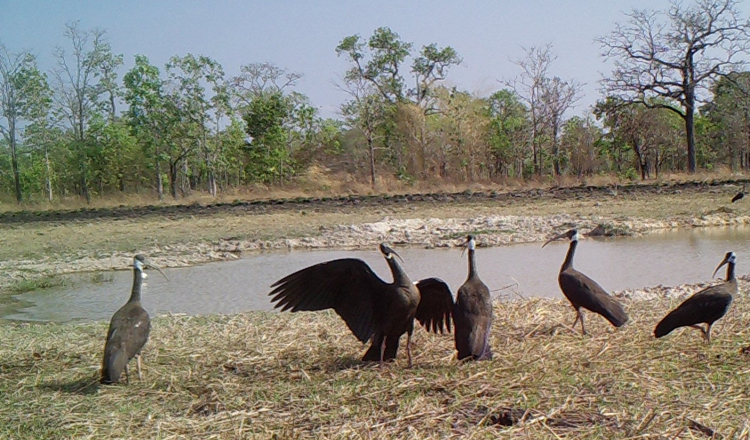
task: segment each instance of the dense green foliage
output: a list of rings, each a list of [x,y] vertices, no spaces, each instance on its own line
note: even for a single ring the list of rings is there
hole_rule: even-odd
[[[203,55],[174,56],[161,70],[144,55],[136,55],[134,65],[118,79],[124,57],[113,53],[102,30],[81,30],[75,22],[66,27],[67,47],[56,49],[57,68],[43,73],[30,53],[13,54],[0,45],[0,132],[0,190],[6,198],[40,200],[74,196],[86,198],[120,193],[143,193],[180,198],[195,190],[212,194],[256,183],[285,184],[314,166],[377,186],[379,176],[391,176],[407,181],[445,179],[456,182],[551,175],[583,176],[613,172],[625,178],[654,178],[663,172],[689,170],[690,160],[686,146],[684,115],[669,109],[680,103],[667,97],[642,97],[641,101],[613,92],[582,115],[570,117],[569,110],[580,97],[579,83],[549,74],[554,56],[549,47],[527,50],[527,59],[515,62],[523,70],[519,79],[485,97],[442,84],[453,67],[463,62],[454,48],[428,44],[418,49],[389,28],[377,28],[370,37],[346,36],[334,50],[350,64],[337,86],[349,97],[340,110],[342,120],[323,119],[306,96],[293,90],[302,75],[263,62],[240,66],[241,75],[228,78],[219,62]],[[705,94],[707,104],[695,111],[693,123],[697,166],[708,169],[724,166],[734,169],[750,167],[750,86],[749,73],[741,72],[717,77]]]

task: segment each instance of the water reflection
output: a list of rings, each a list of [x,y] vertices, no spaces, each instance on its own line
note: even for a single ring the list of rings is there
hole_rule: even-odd
[[[738,254],[738,273],[748,273],[744,268],[750,266],[750,254],[746,250],[750,227],[733,227],[659,232],[642,237],[582,241],[578,249],[575,267],[595,279],[607,290],[690,283],[707,280],[726,251],[733,250]],[[279,252],[254,255],[237,261],[214,263],[186,268],[164,269],[170,281],[166,281],[155,272],[148,279],[143,295],[144,306],[153,315],[166,313],[211,314],[271,309],[267,294],[270,284],[287,274],[310,265],[338,258],[351,257],[364,259],[383,279],[390,280],[389,269],[377,249],[369,251],[341,251]],[[4,312],[2,318],[13,320],[66,322],[76,320],[105,320],[128,299],[132,280],[131,271],[114,271],[94,278],[112,279],[108,282],[92,283],[92,273],[70,277],[73,286],[25,293],[16,297],[24,306]],[[514,285],[493,295],[560,296],[556,275],[569,245],[562,241],[541,249],[540,243],[477,249],[477,260],[480,276],[491,289]],[[434,276],[442,278],[455,290],[465,279],[467,272],[466,256],[462,257],[460,249],[431,249],[408,248],[397,250],[405,260],[404,267],[414,280]]]

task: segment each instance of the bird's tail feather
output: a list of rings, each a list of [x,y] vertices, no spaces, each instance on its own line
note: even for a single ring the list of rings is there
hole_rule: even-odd
[[[120,377],[128,361],[126,354],[123,350],[119,350],[104,359],[102,371],[101,383],[106,384],[116,383],[119,382]]]
[[[622,305],[614,298],[608,297],[609,301],[605,308],[606,312],[602,314],[610,323],[616,327],[620,327],[626,323],[629,319],[629,318]]]
[[[655,328],[654,332],[654,336],[658,338],[662,337],[668,334],[680,326],[680,320],[678,315],[673,312],[672,312],[667,315],[659,322]]]

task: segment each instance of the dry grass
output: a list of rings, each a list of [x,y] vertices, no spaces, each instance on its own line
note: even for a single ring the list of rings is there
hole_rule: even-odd
[[[358,362],[363,349],[336,314],[326,312],[291,314],[261,313],[208,317],[167,316],[154,319],[151,339],[144,351],[144,380],[117,386],[99,386],[96,377],[107,323],[56,325],[8,325],[0,327],[0,406],[2,438],[183,438],[220,439],[249,438],[587,438],[710,438],[748,438],[750,434],[750,356],[746,348],[750,342],[750,302],[739,297],[727,317],[716,325],[713,344],[706,346],[697,331],[683,328],[658,341],[650,335],[655,323],[676,301],[626,302],[632,321],[615,331],[603,319],[588,314],[589,337],[568,330],[574,314],[564,301],[541,299],[497,303],[491,341],[496,358],[490,362],[460,364],[455,361],[451,336],[426,334],[420,327],[415,334],[415,367],[407,369],[404,352],[383,370]]]

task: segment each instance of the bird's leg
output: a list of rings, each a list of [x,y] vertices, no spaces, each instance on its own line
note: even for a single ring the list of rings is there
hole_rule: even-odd
[[[144,380],[143,379],[142,377],[141,364],[141,355],[139,354],[136,355],[137,365],[137,372],[139,380],[140,381]]]
[[[129,373],[129,369],[127,364],[126,362],[125,368],[126,380],[128,384],[130,384]]]
[[[574,322],[571,326],[572,329],[574,329],[576,324],[578,323],[580,317],[580,313],[579,309],[576,309],[576,318]]]
[[[582,313],[579,308],[577,311],[578,317],[578,319],[580,319],[582,329],[582,333],[583,335],[587,335],[586,330],[585,332],[584,318],[583,313]]]
[[[387,338],[383,337],[380,347],[380,364],[379,362],[380,369],[384,369],[384,355],[386,344],[386,339]]]
[[[705,338],[710,342],[710,336],[704,328],[696,324],[689,326],[691,327],[700,330],[704,337]],[[710,333],[710,326],[708,326],[708,329]]]
[[[412,367],[411,346],[411,340],[412,332],[411,330],[407,332],[407,337],[406,350],[407,354],[408,366],[410,368]]]
[[[709,344],[710,344],[711,340],[710,335],[711,329],[711,325],[713,324],[707,324],[707,329],[705,334],[706,338],[706,343]]]

